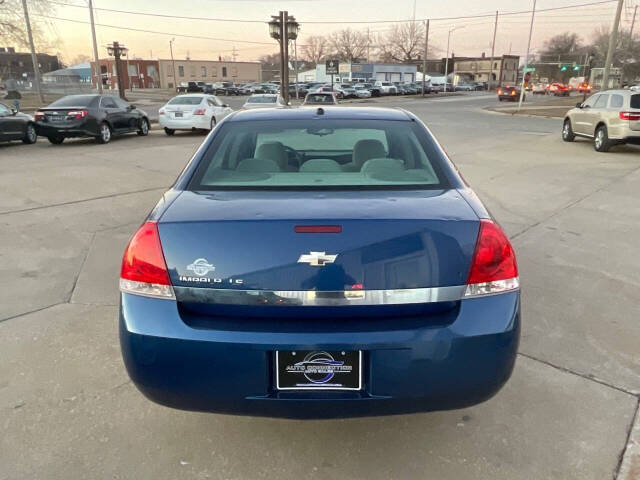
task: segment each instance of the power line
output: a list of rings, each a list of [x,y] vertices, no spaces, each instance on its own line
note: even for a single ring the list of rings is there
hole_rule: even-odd
[[[147,12],[100,8],[94,7],[94,10],[115,13],[177,19],[205,21],[220,22],[247,23],[268,23],[264,20],[255,20],[224,18],[198,17],[173,15]],[[300,20],[300,23],[309,24],[372,24],[395,23],[403,23],[417,21],[426,21],[426,17],[422,19],[382,20],[338,20],[310,21]],[[618,0],[600,0],[598,1],[557,7],[553,7],[539,10],[540,13],[554,11],[586,7],[595,6],[614,2]],[[449,17],[443,17],[431,18],[430,21],[460,20],[478,18],[494,18],[495,12],[490,13],[483,14]],[[86,6],[67,3],[53,0],[48,0],[53,4],[67,7],[82,8],[87,8]],[[532,10],[520,10],[522,11],[504,12],[499,13],[500,16],[505,16],[530,14]]]
[[[138,32],[164,35],[206,40],[231,42],[260,45],[268,45],[272,46],[273,42],[261,42],[245,40],[231,39],[220,38],[186,34],[149,30],[113,25],[96,23],[95,25],[97,26]],[[83,24],[89,24],[89,22],[79,20],[63,18],[41,14],[33,14],[31,15],[49,19]]]

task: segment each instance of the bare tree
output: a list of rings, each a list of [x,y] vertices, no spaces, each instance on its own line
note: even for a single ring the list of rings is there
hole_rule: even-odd
[[[380,34],[376,40],[378,55],[382,61],[411,63],[421,59],[424,51],[424,25],[420,22],[408,22],[401,24],[393,25],[386,34]]]
[[[369,40],[366,34],[348,28],[334,32],[329,36],[328,41],[331,56],[335,56],[339,60],[351,62],[366,58],[367,50],[369,44]]]
[[[0,5],[0,38],[5,45],[21,48],[28,48],[28,41],[24,17],[24,13],[21,0],[4,0]],[[39,50],[46,49],[51,46],[51,35],[46,35],[44,28],[52,23],[39,15],[50,15],[55,12],[55,5],[47,0],[29,0],[29,7],[34,40]]]
[[[311,63],[316,64],[320,63],[326,56],[328,49],[328,42],[326,37],[317,35],[307,37],[304,43],[305,43],[301,50],[302,50],[302,57]]]
[[[628,31],[623,31],[618,33],[617,43],[612,60],[613,66],[623,68],[624,78],[632,80],[640,76],[640,41],[631,38]],[[593,61],[591,65],[594,67],[604,67],[608,47],[610,33],[608,28],[601,27],[593,33],[592,42],[589,46],[589,51],[593,56]]]
[[[580,37],[576,33],[564,32],[566,33],[559,34],[552,37],[544,43],[543,55],[561,55],[566,54],[579,53],[583,48]]]

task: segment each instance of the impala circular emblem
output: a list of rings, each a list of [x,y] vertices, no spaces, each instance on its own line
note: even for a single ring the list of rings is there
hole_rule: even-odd
[[[191,264],[186,267],[188,271],[189,270],[195,273],[196,275],[201,276],[207,275],[210,271],[214,271],[215,267],[211,264],[204,258],[198,258]]]

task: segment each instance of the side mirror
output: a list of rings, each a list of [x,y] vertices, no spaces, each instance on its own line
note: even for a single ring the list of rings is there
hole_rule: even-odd
[[[134,110],[136,108],[135,105],[131,104],[128,106],[128,110]]]
[[[582,108],[582,104],[583,103],[579,102],[576,104],[576,108]]]
[[[12,115],[16,115],[18,112],[18,111],[15,107],[11,107],[11,109]]]
[[[229,104],[225,104],[227,103],[223,104],[222,103],[222,107],[229,107]]]

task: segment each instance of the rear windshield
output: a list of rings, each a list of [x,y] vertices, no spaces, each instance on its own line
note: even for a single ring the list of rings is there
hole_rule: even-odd
[[[446,179],[441,171],[442,159],[434,142],[424,129],[411,121],[363,120],[316,120],[283,120],[227,122],[222,125],[205,152],[189,185],[191,190],[286,188],[301,189],[380,188],[445,188]]]
[[[334,103],[332,94],[308,94],[305,100],[306,103]]]
[[[82,106],[90,106],[98,97],[94,95],[73,95],[61,98],[55,101],[48,106],[53,107],[59,107]]]
[[[202,97],[189,97],[185,96],[183,97],[176,97],[172,99],[167,103],[170,105],[199,105],[202,101]]]
[[[262,103],[260,104],[276,103],[276,97],[250,97],[247,101],[247,103]]]
[[[640,94],[635,94],[630,96],[630,107],[634,109],[640,109]]]

